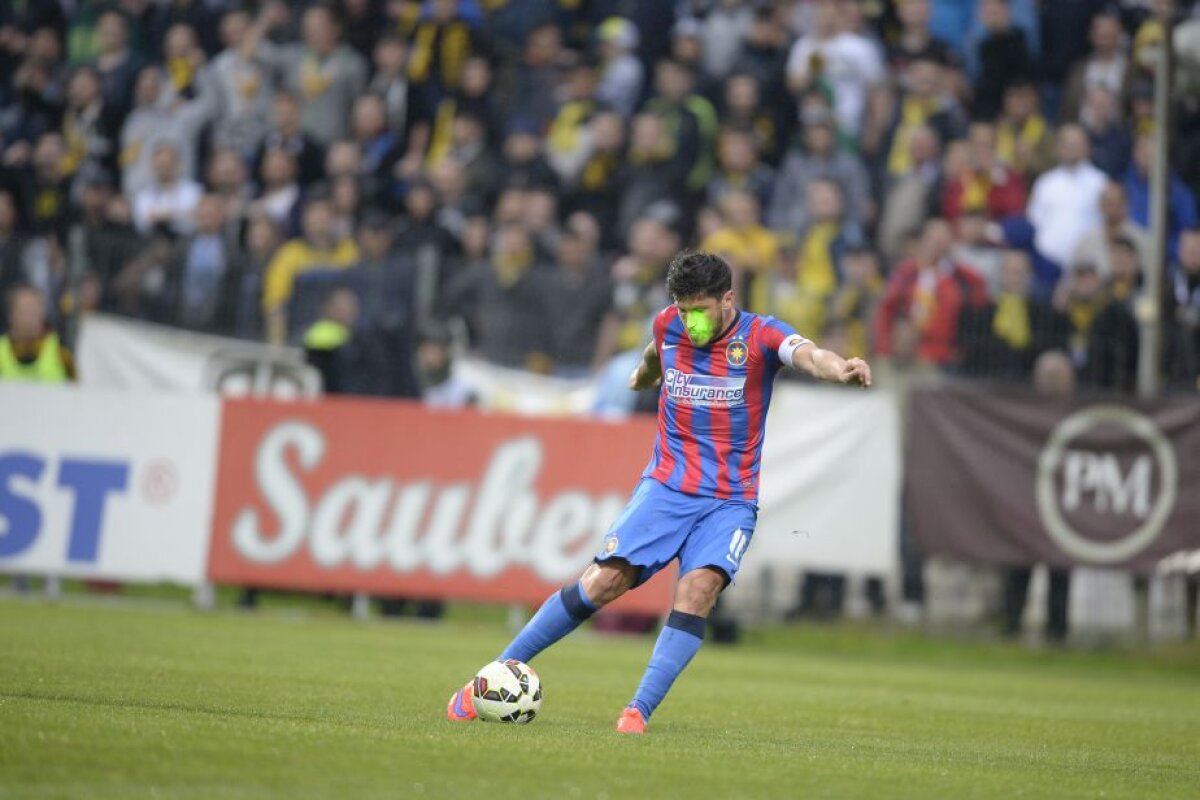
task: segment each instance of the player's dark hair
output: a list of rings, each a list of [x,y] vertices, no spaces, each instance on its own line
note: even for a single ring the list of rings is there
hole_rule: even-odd
[[[732,272],[727,262],[719,256],[704,252],[683,252],[674,259],[668,268],[667,275],[667,284],[668,292],[674,300],[698,297],[708,297],[721,298],[732,288]]]

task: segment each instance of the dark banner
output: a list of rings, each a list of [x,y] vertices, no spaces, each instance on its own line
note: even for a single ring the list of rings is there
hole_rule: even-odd
[[[950,387],[917,390],[912,398],[906,464],[906,500],[913,533],[923,553],[983,563],[1118,567],[1148,573],[1162,560],[1184,551],[1200,550],[1200,399],[1184,398],[1148,404],[1076,399],[1064,400]]]

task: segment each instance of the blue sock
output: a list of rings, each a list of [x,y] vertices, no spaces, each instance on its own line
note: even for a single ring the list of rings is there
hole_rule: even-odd
[[[705,618],[675,610],[671,612],[665,625],[660,634],[640,684],[630,705],[640,710],[644,719],[648,719],[664,698],[675,680],[686,667],[702,644],[706,622]]]
[[[596,608],[583,589],[582,583],[578,582],[551,595],[536,613],[499,656],[499,660],[514,659],[528,663],[538,654],[571,632],[594,613]]]

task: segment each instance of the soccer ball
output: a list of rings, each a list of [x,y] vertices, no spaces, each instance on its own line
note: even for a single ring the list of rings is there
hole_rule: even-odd
[[[540,709],[542,700],[542,691],[539,677],[535,671],[524,663],[514,659],[494,661],[480,669],[473,681],[473,705],[478,718],[483,721],[524,724],[532,721]]]

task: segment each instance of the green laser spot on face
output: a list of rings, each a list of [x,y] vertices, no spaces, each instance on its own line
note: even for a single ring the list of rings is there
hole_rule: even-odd
[[[700,309],[690,309],[684,313],[684,323],[690,337],[695,344],[702,345],[710,341],[715,333],[715,325],[706,313]]]

